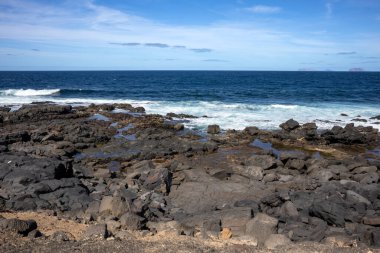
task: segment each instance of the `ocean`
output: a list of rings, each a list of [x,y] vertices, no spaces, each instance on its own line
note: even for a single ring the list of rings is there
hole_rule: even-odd
[[[2,71],[0,75],[0,104],[16,106],[22,104],[41,101],[50,101],[75,105],[95,103],[128,103],[145,107],[147,113],[164,114],[171,112],[189,114],[200,117],[185,123],[186,127],[203,130],[210,124],[218,124],[224,129],[243,129],[248,126],[255,126],[265,129],[277,129],[280,123],[292,118],[302,123],[315,122],[320,129],[330,128],[334,125],[344,125],[349,123],[380,128],[379,120],[369,119],[380,114],[380,72],[301,72],[259,71],[58,71],[34,72]],[[351,121],[359,118],[362,122]]]

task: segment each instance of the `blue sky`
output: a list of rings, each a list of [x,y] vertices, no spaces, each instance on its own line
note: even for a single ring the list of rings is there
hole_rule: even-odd
[[[144,70],[149,69],[162,70],[301,70],[347,70],[353,68],[360,68],[371,71],[380,71],[380,0],[372,0],[205,0],[119,0],[0,0],[0,70]]]

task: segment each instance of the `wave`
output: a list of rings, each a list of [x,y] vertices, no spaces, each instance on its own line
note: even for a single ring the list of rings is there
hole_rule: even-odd
[[[0,95],[5,96],[27,97],[36,96],[48,96],[52,95],[57,94],[60,92],[60,89],[43,89],[39,90],[33,89],[9,89],[5,90],[0,90]]]
[[[295,109],[299,106],[297,105],[291,105],[275,104],[271,104],[273,105],[269,105],[274,108],[289,109]]]
[[[143,106],[147,113],[165,115],[170,112],[179,114],[182,113],[200,117],[192,120],[184,124],[190,128],[204,130],[208,125],[215,124],[219,125],[224,129],[232,129],[241,130],[248,126],[256,126],[262,129],[278,129],[279,125],[288,119],[292,118],[302,123],[315,122],[320,129],[325,129],[330,128],[335,125],[343,126],[349,123],[353,123],[352,119],[357,118],[357,115],[361,115],[361,119],[367,119],[369,122],[353,122],[357,125],[372,126],[379,130],[380,126],[376,121],[369,118],[380,114],[379,109],[375,106],[323,103],[325,104],[311,105],[261,104],[251,103],[228,103],[220,101],[160,101],[144,100],[122,99],[94,98],[78,97],[70,98],[58,96],[53,96],[47,97],[46,95],[22,96],[9,95],[0,97],[0,105],[16,105],[49,100],[60,104],[83,105],[109,103],[127,103],[137,106]],[[52,93],[60,90],[48,90]],[[342,113],[348,114],[350,116],[343,116]]]

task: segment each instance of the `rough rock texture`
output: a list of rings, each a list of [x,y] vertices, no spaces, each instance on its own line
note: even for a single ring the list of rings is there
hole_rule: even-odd
[[[365,151],[378,144],[379,133],[371,128],[349,125],[343,128],[337,127],[327,131],[318,131],[314,123],[300,124],[293,120],[284,123],[279,131],[265,131],[251,126],[242,131],[229,130],[221,132],[220,126],[210,126],[209,135],[188,130],[171,118],[192,118],[188,115],[171,114],[166,117],[145,114],[144,109],[125,104],[92,105],[88,107],[75,107],[43,103],[23,106],[20,110],[13,112],[7,109],[0,110],[0,212],[44,211],[63,219],[69,219],[89,226],[84,238],[120,238],[127,241],[133,237],[130,233],[158,234],[167,233],[211,240],[221,238],[228,242],[232,241],[269,248],[292,247],[288,240],[296,244],[309,241],[354,247],[355,243],[367,247],[379,247],[379,230],[380,200],[379,175],[380,158]],[[0,217],[0,226],[31,238],[37,237],[38,233],[33,222],[24,220],[9,221]],[[56,243],[72,243],[75,239],[70,234],[58,233],[48,237]],[[261,140],[262,146],[253,145],[254,140]]]

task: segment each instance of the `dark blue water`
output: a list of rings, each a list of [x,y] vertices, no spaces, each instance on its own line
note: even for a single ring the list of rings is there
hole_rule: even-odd
[[[301,119],[317,118],[318,114],[339,115],[339,111],[347,113],[353,112],[369,116],[380,114],[380,72],[280,72],[210,71],[63,71],[52,72],[0,72],[0,104],[27,103],[33,101],[42,101],[47,100],[61,102],[102,102],[123,101],[142,102],[151,101],[146,106],[154,112],[158,112],[158,106],[170,111],[187,112],[202,114],[198,107],[204,107],[206,113],[211,110],[218,111],[217,117],[223,116],[221,109],[233,108],[235,117],[241,117],[240,113],[247,111],[257,112],[257,120],[261,122],[274,120],[270,115],[282,116],[281,109],[287,114],[290,109],[294,112],[285,116],[297,116],[301,113],[309,115],[299,115]],[[233,119],[232,111],[227,110],[225,116]],[[286,107],[286,105],[293,105],[298,106],[298,111],[293,107]],[[201,103],[203,102],[215,103],[213,105]],[[44,94],[40,94],[40,90],[46,90]],[[267,107],[271,105],[273,110]]]
[[[53,72],[0,72],[0,90],[13,89],[61,89],[59,96],[63,98],[91,98],[153,100],[168,100],[173,101],[194,100],[251,103],[264,103],[269,104],[274,103],[297,104],[328,102],[347,103],[380,104],[380,73],[372,72],[353,73],[349,72],[259,72],[193,71],[101,71]]]

